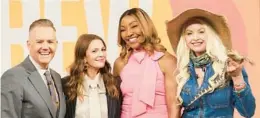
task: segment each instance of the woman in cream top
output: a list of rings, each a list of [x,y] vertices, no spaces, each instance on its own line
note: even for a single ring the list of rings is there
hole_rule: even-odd
[[[75,48],[75,53],[74,61],[70,67],[70,75],[63,79],[63,87],[67,102],[66,107],[66,113],[65,118],[120,118],[120,101],[118,85],[120,83],[112,76],[110,64],[106,60],[106,46],[103,40],[98,36],[91,34],[83,34],[78,38]]]

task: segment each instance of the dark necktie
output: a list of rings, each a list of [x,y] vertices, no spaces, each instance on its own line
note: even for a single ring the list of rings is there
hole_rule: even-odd
[[[46,78],[48,87],[50,94],[51,97],[54,105],[55,107],[55,112],[56,112],[59,105],[59,102],[56,91],[55,90],[55,86],[50,74],[51,73],[47,70],[44,74]]]

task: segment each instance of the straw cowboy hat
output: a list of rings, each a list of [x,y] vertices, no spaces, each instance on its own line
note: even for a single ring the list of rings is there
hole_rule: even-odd
[[[190,9],[186,11],[185,11],[167,23],[167,33],[171,44],[174,51],[176,51],[178,43],[180,39],[181,34],[183,25],[189,20],[192,18],[198,18],[203,20],[204,21],[205,21],[210,24],[220,37],[222,41],[222,42],[227,49],[231,49],[232,47],[232,45],[230,31],[224,18],[223,17],[212,13],[201,9]]]

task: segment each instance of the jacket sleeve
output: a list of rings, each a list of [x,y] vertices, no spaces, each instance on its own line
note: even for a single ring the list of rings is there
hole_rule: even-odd
[[[66,104],[66,110],[65,117],[63,118],[75,118],[75,114],[76,108],[77,99],[74,99],[70,101],[67,100],[69,99],[68,96],[66,89],[66,86],[65,86],[68,81],[68,78],[71,76],[65,76],[65,77],[61,79],[62,83],[63,90],[64,92],[65,98],[66,102],[65,100]]]
[[[13,73],[7,72],[6,73],[5,72],[1,78],[1,117],[4,118],[21,118],[22,108],[23,94],[23,90],[19,82],[18,81],[19,78],[16,78]]]
[[[251,88],[248,81],[248,76],[244,68],[243,67],[242,73],[245,83],[246,81],[246,86],[243,90],[238,92],[234,90],[233,91],[234,104],[236,108],[240,114],[241,115],[247,118],[251,118],[254,114],[256,105],[255,103],[255,99],[252,93]]]

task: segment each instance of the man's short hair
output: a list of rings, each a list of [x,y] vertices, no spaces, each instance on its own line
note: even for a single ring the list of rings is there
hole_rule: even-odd
[[[54,31],[56,31],[55,27],[54,26],[54,25],[51,20],[47,19],[40,19],[36,20],[31,24],[29,28],[29,33],[33,28],[41,26],[40,27],[42,26],[45,27],[49,27],[53,28]]]

